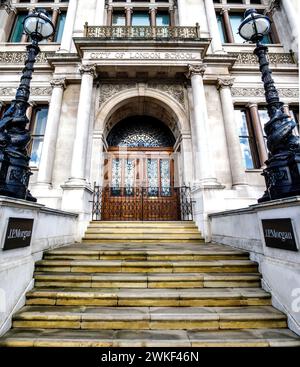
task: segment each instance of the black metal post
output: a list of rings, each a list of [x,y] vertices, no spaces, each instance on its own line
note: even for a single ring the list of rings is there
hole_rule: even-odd
[[[19,87],[17,90],[15,99],[0,121],[0,195],[36,202],[28,190],[29,178],[32,173],[29,167],[30,158],[27,152],[27,146],[31,138],[30,132],[26,127],[29,121],[26,115],[26,111],[29,105],[28,102],[30,94],[30,84],[36,58],[40,51],[37,38],[31,44],[27,46],[27,52],[25,64]]]
[[[254,52],[258,58],[264,86],[267,105],[270,121],[266,123],[264,129],[266,134],[269,153],[268,160],[265,162],[267,167],[263,172],[265,179],[267,189],[262,197],[257,202],[261,202],[300,195],[300,138],[294,135],[293,131],[296,126],[296,122],[292,120],[289,116],[284,113],[283,104],[280,99],[272,77],[272,72],[269,67],[268,56],[267,58],[268,48],[260,42],[257,42],[257,46]]]

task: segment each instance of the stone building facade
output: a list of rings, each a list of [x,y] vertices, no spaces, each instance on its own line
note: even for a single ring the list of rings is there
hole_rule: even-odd
[[[50,13],[57,32],[51,40],[42,43],[32,82],[30,107],[28,113],[33,138],[30,146],[32,175],[29,188],[39,202],[53,208],[79,213],[82,230],[91,217],[91,204],[94,183],[99,186],[156,186],[167,187],[172,182],[173,187],[190,186],[195,203],[194,214],[199,227],[208,238],[207,214],[218,211],[243,207],[257,202],[264,192],[265,184],[261,175],[267,156],[263,127],[267,119],[263,87],[253,45],[243,43],[237,34],[237,29],[246,8],[253,7],[273,18],[271,36],[263,41],[269,45],[269,56],[274,78],[287,113],[298,121],[298,64],[297,1],[243,0],[168,0],[128,1],[80,0],[29,1],[12,0],[2,2],[0,13],[0,103],[2,115],[14,95],[22,70],[25,54],[26,36],[22,35],[21,22],[31,9],[43,7]],[[171,143],[158,145],[154,129],[167,129]],[[140,149],[139,156],[134,155],[135,147]]]

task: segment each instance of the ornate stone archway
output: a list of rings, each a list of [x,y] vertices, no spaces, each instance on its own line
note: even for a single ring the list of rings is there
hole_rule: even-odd
[[[107,86],[105,95],[101,95],[101,85],[97,99],[99,107],[95,120],[93,132],[92,157],[91,162],[91,181],[101,185],[102,181],[102,171],[104,159],[104,152],[106,148],[106,138],[108,133],[116,123],[125,118],[136,115],[147,115],[157,118],[167,125],[174,134],[176,141],[173,149],[179,153],[178,161],[180,176],[180,183],[190,184],[193,179],[193,163],[192,146],[190,126],[185,104],[185,92],[183,87],[178,85],[160,90],[154,88],[143,83],[133,83],[127,85],[127,89],[117,92],[117,86],[108,88]]]

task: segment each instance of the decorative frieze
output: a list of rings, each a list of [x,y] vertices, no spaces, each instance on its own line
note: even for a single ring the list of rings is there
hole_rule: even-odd
[[[9,64],[25,64],[26,52],[10,51],[6,52],[0,52],[0,63]],[[36,63],[48,63],[47,57],[55,54],[52,52],[41,52],[37,57]]]
[[[51,96],[52,91],[52,87],[51,86],[49,87],[32,87],[30,93],[31,95],[36,96]],[[6,97],[12,97],[15,95],[17,87],[0,87],[0,95]]]
[[[236,88],[232,88],[232,96],[237,97],[265,97],[265,92],[264,88],[252,88],[234,87]],[[291,98],[299,98],[299,89],[293,88],[279,88],[278,91],[280,97]]]
[[[295,62],[291,54],[287,53],[270,53],[269,52],[268,57],[270,64],[295,64]],[[251,52],[241,53],[243,52],[238,52],[234,53],[229,53],[230,56],[238,57],[236,63],[238,64],[257,65],[258,63],[257,56]]]

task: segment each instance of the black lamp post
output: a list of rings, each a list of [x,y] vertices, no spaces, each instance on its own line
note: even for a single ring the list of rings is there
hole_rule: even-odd
[[[16,93],[15,100],[12,101],[10,106],[0,121],[0,195],[32,201],[37,201],[31,195],[28,189],[29,178],[31,174],[29,166],[30,157],[28,155],[26,148],[31,138],[30,132],[26,127],[29,121],[26,115],[26,111],[29,105],[28,102],[30,94],[30,84],[36,58],[40,51],[38,44],[41,40],[51,37],[54,33],[54,26],[44,10],[37,10],[27,16],[24,20],[23,25],[25,33],[31,38],[32,42],[27,47],[27,52],[25,65],[19,86]]]
[[[269,118],[271,119],[265,124],[264,129],[266,134],[269,153],[266,163],[266,169],[262,172],[265,179],[267,189],[262,197],[257,202],[263,202],[271,200],[300,195],[300,138],[292,134],[296,124],[288,115],[284,113],[283,104],[279,98],[278,92],[274,84],[267,56],[268,48],[262,44],[263,37],[270,32],[271,21],[268,17],[257,13],[255,9],[248,9],[245,13],[243,21],[239,27],[239,33],[241,37],[256,44],[254,52],[258,58],[264,86]]]

